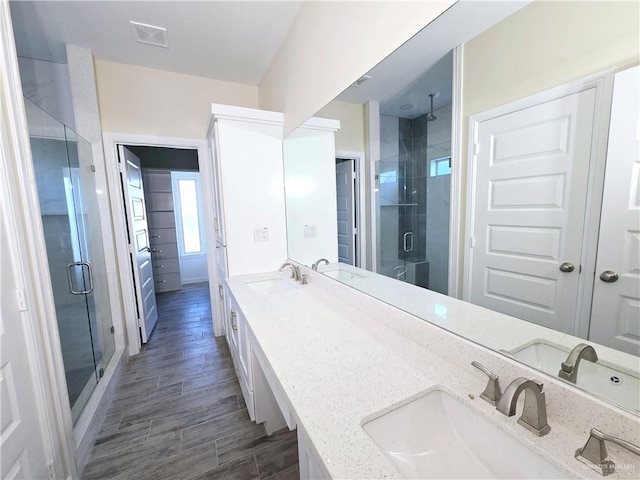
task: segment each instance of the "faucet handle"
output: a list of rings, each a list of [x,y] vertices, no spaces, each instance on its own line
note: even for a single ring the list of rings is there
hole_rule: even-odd
[[[493,373],[484,366],[478,362],[474,361],[470,364],[477,368],[488,376],[489,378],[488,382],[483,393],[479,396],[481,398],[489,403],[495,407],[502,395],[502,392],[499,383],[499,377]]]

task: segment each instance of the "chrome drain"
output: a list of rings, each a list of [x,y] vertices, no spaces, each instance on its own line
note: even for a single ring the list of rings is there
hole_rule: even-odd
[[[622,383],[622,379],[619,377],[615,375],[612,375],[609,380],[610,380],[610,383],[617,385]]]

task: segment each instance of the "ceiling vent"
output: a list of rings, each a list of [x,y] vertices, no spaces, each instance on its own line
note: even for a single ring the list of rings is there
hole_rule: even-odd
[[[130,21],[135,33],[135,35],[137,42],[148,45],[156,46],[165,48],[169,48],[167,28],[166,28]]]
[[[364,75],[361,77],[352,84],[351,87],[357,87],[359,86],[366,81],[372,78],[373,77],[366,75]]]

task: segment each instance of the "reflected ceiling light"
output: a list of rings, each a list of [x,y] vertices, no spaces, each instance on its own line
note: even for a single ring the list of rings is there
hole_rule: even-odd
[[[400,110],[409,110],[413,108],[415,106],[412,104],[405,104],[401,106],[400,105]]]

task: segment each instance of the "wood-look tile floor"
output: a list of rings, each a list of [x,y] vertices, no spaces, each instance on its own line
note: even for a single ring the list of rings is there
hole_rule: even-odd
[[[225,339],[213,337],[208,283],[188,285],[181,290],[157,295],[159,319],[150,339],[140,354],[129,358],[84,472],[83,479],[229,479],[248,480],[299,479],[296,432],[282,431],[267,437],[263,426],[250,421]]]

